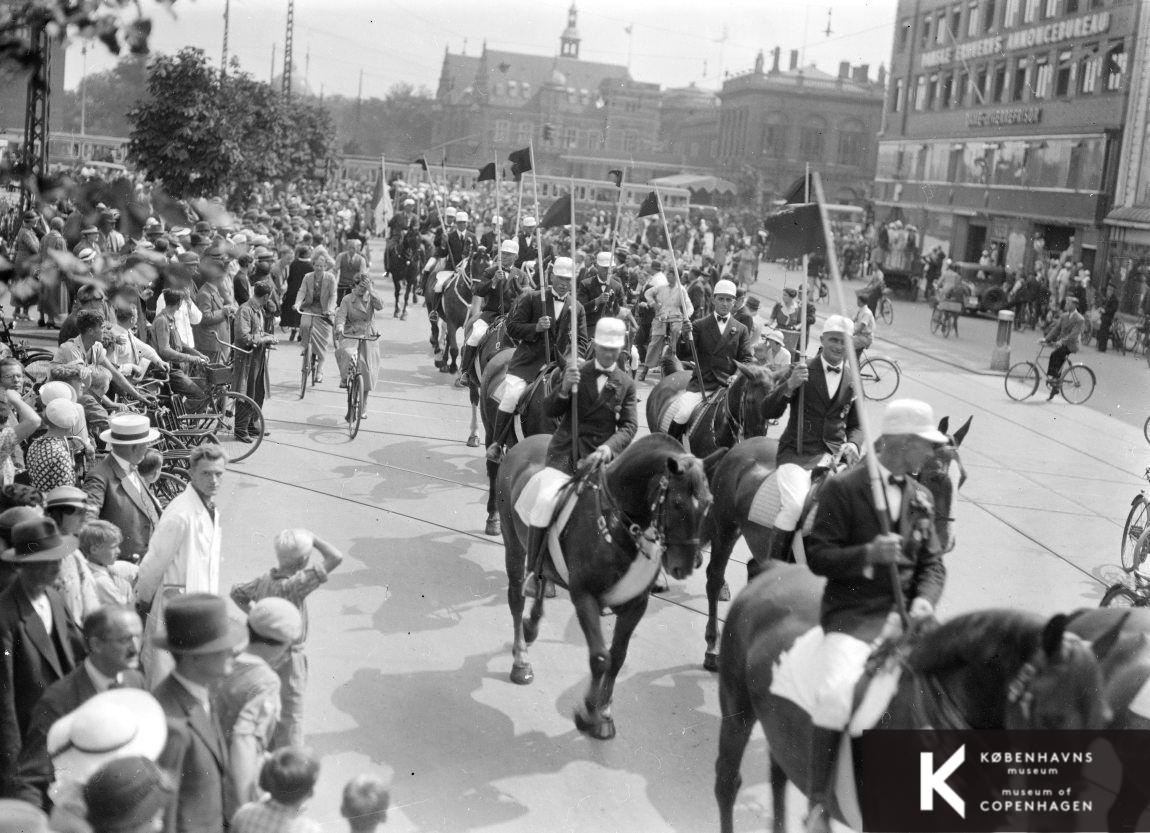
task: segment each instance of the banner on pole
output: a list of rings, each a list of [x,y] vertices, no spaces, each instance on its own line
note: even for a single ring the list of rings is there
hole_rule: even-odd
[[[813,173],[809,173],[798,178],[783,195],[784,202],[788,204],[800,204],[809,202],[813,197],[814,193],[813,178]]]
[[[617,188],[621,188],[623,174],[622,170],[615,169],[608,172],[608,177]]]
[[[825,247],[821,225],[819,208],[816,202],[796,205],[788,205],[765,220],[762,227],[768,234],[768,245],[769,257],[778,259],[795,258],[823,251]]]
[[[479,169],[477,182],[480,182],[496,180],[496,164],[492,161]]]
[[[533,162],[530,146],[510,153],[508,159],[512,165],[511,171],[515,181],[520,181],[522,174],[533,170]]]
[[[540,228],[553,228],[566,226],[572,224],[571,205],[571,194],[566,194],[559,197],[547,211],[539,225]]]
[[[656,215],[660,213],[659,200],[656,191],[651,191],[644,200],[639,210],[638,215],[639,218]]]
[[[428,163],[424,157],[420,157],[415,160],[415,164],[418,164],[421,168],[423,172],[429,172]]]
[[[383,234],[393,213],[393,207],[386,179],[385,157],[381,157],[381,167],[380,174],[375,186],[374,225],[377,234]]]

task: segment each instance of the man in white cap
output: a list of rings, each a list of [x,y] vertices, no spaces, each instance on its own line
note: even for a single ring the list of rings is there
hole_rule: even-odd
[[[846,368],[845,354],[851,343],[853,324],[847,317],[835,314],[826,319],[820,339],[821,351],[813,360],[796,362],[783,382],[769,394],[764,406],[767,418],[778,419],[789,410],[788,422],[780,438],[776,458],[776,477],[780,494],[780,508],[771,532],[768,558],[789,561],[794,533],[811,486],[812,470],[840,452],[848,465],[858,459],[862,437],[854,391]],[[748,564],[748,574],[757,574],[761,566],[754,558]],[[798,444],[798,424],[803,426],[802,446]],[[801,387],[805,392],[801,398],[798,393]]]
[[[577,289],[577,298],[586,310],[588,329],[594,330],[599,320],[604,317],[613,317],[618,315],[621,303],[625,300],[624,290],[621,282],[610,273],[614,258],[610,252],[602,251],[596,255],[594,267],[590,267],[585,270],[585,276],[579,283]]]
[[[470,259],[478,251],[478,243],[473,233],[468,230],[469,216],[466,211],[458,210],[454,215],[454,225],[444,236],[439,259],[435,271],[435,283],[428,282],[425,286],[426,308],[432,312],[437,311],[439,295],[446,281],[444,273],[457,271],[460,267],[468,264]]]
[[[517,240],[519,244],[519,254],[514,265],[521,268],[526,261],[538,261],[539,254],[536,244],[536,233],[537,221],[535,217],[528,215],[522,219],[521,228]]]
[[[389,234],[389,240],[394,241],[399,240],[409,230],[418,226],[418,218],[415,211],[415,200],[410,197],[405,197],[402,201],[402,210],[389,220],[388,226]]]
[[[573,306],[576,314],[577,350],[581,355],[587,343],[587,335],[584,310],[571,291],[575,265],[569,257],[559,257],[554,262],[549,287],[522,295],[507,318],[507,332],[519,342],[508,365],[505,378],[495,392],[500,401],[492,431],[493,441],[487,450],[488,460],[498,463],[502,459],[503,447],[522,394],[545,366],[553,362],[564,363],[571,352],[570,335],[570,318]]]
[[[494,252],[503,235],[502,231],[503,219],[500,215],[492,215],[489,226],[480,239],[480,245],[489,252]]]
[[[499,260],[487,268],[474,290],[475,296],[481,300],[480,313],[472,320],[461,354],[459,379],[457,383],[460,387],[465,387],[475,382],[471,371],[477,349],[490,326],[500,317],[510,312],[521,292],[530,285],[529,280],[521,270],[512,266],[518,254],[518,243],[513,239],[505,239],[500,243]]]
[[[713,298],[714,313],[693,321],[686,321],[683,326],[683,333],[694,333],[700,370],[693,374],[686,390],[677,395],[668,407],[667,417],[671,419],[667,429],[670,435],[681,440],[695,409],[701,405],[706,397],[729,384],[737,369],[736,362],[752,363],[753,355],[750,334],[746,327],[732,316],[736,295],[736,286],[731,280],[720,280],[715,286]]]
[[[593,343],[594,356],[577,367],[568,365],[562,382],[547,398],[545,407],[550,415],[560,421],[548,445],[546,465],[529,480],[515,505],[516,512],[529,528],[527,547],[528,569],[540,574],[536,568],[560,489],[575,471],[572,451],[571,396],[577,395],[578,441],[577,452],[581,465],[605,464],[622,452],[633,439],[638,428],[635,382],[618,367],[618,360],[626,340],[626,324],[618,318],[604,317],[597,324]]]
[[[811,571],[827,578],[821,605],[820,624],[823,634],[810,678],[819,681],[812,708],[811,776],[806,792],[812,805],[806,831],[829,833],[828,800],[838,741],[849,721],[855,685],[861,676],[874,641],[885,631],[893,632],[900,624],[890,566],[896,565],[902,597],[908,601],[911,620],[932,617],[945,585],[946,572],[935,528],[931,494],[912,478],[949,438],[936,429],[931,406],[918,400],[893,400],[885,410],[877,446],[877,461],[885,493],[885,506],[875,506],[867,466],[859,465],[829,479],[822,489],[812,534],[807,538],[807,555]],[[878,513],[888,513],[891,532],[882,535]]]

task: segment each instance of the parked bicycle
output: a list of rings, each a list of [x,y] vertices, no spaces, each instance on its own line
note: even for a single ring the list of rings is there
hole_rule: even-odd
[[[14,358],[20,361],[24,367],[24,378],[25,388],[30,390],[47,380],[48,366],[54,358],[54,351],[38,348],[30,348],[25,341],[13,338],[13,333],[10,322],[3,315],[4,307],[0,304],[0,343],[6,346]]]
[[[865,350],[860,353],[859,359],[860,379],[864,395],[868,399],[879,401],[889,399],[898,389],[901,378],[901,372],[896,361],[888,358],[878,356],[874,357],[868,356]]]
[[[351,356],[347,372],[347,396],[348,408],[345,418],[348,424],[349,439],[355,440],[363,418],[363,412],[366,406],[366,390],[363,378],[366,368],[361,364],[358,348]],[[373,342],[380,338],[380,333],[369,336],[358,336],[344,335],[342,339]]]
[[[1038,352],[1034,360],[1019,362],[1011,366],[1006,373],[1004,381],[1007,394],[1016,401],[1023,401],[1033,396],[1037,391],[1041,380],[1045,382],[1047,388],[1054,388],[1070,404],[1082,404],[1089,399],[1095,389],[1096,377],[1091,368],[1081,363],[1068,360],[1064,366],[1058,379],[1053,381],[1046,376],[1039,363],[1046,348],[1050,346],[1045,342],[1040,342]]]
[[[1120,563],[1124,572],[1131,576],[1141,567],[1150,553],[1150,529],[1147,522],[1150,518],[1150,505],[1144,488],[1133,499],[1123,528],[1120,549]],[[1099,606],[1150,606],[1150,590],[1145,582],[1136,579],[1133,586],[1124,581],[1110,585]],[[1143,476],[1150,483],[1150,468],[1146,468]]]
[[[894,308],[890,296],[890,290],[884,287],[880,298],[877,305],[877,309],[878,317],[882,319],[888,326],[893,324],[894,316]]]
[[[953,332],[958,337],[958,320],[962,310],[962,305],[960,301],[944,300],[936,303],[930,319],[930,329],[932,334],[941,335],[945,338]]]

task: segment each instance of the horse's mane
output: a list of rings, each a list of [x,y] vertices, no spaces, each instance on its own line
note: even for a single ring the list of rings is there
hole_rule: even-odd
[[[1012,609],[987,609],[957,616],[940,625],[925,635],[912,651],[909,660],[911,667],[921,673],[932,673],[960,666],[976,665],[1012,671],[1022,666],[1039,646],[1045,621],[1036,614]]]
[[[687,463],[685,471],[692,493],[697,497],[709,499],[710,493],[705,471],[701,460],[687,454],[680,443],[665,433],[652,433],[639,438],[630,444],[613,464],[618,470],[626,468],[647,469],[645,464],[657,462],[664,467],[668,458],[675,457],[686,458]],[[640,499],[647,492],[645,482],[639,492]],[[644,478],[650,478],[648,473]]]

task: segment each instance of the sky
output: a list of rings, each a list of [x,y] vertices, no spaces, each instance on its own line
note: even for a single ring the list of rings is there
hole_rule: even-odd
[[[692,84],[717,91],[724,74],[750,70],[761,48],[769,65],[771,48],[781,46],[783,67],[790,49],[804,50],[804,61],[834,75],[841,61],[870,64],[872,78],[880,63],[889,63],[898,0],[576,0],[582,59],[627,65],[634,80],[674,87]],[[566,25],[569,0],[296,0],[293,48],[296,69],[316,94],[356,96],[362,72],[363,97],[383,97],[392,85],[403,81],[435,91],[445,49],[477,56],[485,39],[489,48],[543,55],[557,55],[560,35]],[[230,0],[229,54],[238,57],[244,70],[268,81],[276,43],[276,73],[281,72],[288,0]],[[176,0],[170,13],[150,0],[142,0],[153,19],[152,50],[171,54],[186,46],[200,47],[217,63],[222,53],[224,0]],[[64,84],[69,89],[77,88],[85,63],[78,43],[68,50]],[[85,65],[90,73],[110,68],[117,59],[97,42],[89,46]],[[826,36],[829,9],[831,35]]]

